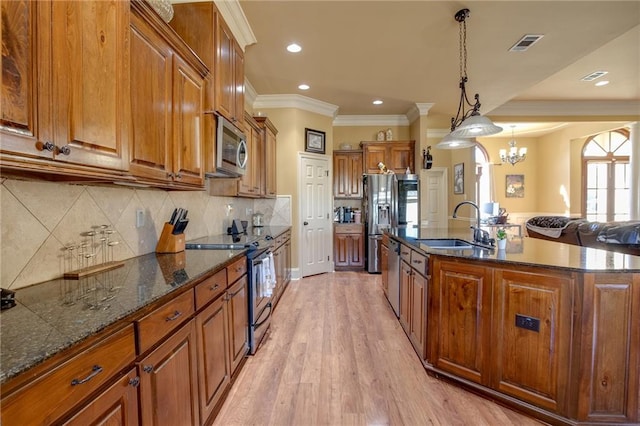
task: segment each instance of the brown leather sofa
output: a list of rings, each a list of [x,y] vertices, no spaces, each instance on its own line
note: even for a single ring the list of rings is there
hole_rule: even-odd
[[[570,218],[559,216],[538,216],[528,220],[526,224],[527,233],[529,237],[537,238],[570,244],[607,250],[640,256],[640,221],[612,222],[593,222],[578,218]]]

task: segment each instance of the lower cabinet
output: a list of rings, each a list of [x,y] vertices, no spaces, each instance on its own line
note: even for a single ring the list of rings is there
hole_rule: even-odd
[[[133,369],[94,399],[71,418],[62,424],[70,426],[101,425],[128,425],[135,426],[139,424],[138,416],[139,406],[138,394],[139,378],[136,373],[136,369]]]
[[[422,361],[426,359],[426,349],[425,345],[426,339],[427,312],[426,295],[428,279],[403,260],[400,263],[400,308],[399,317],[400,323]]]
[[[187,323],[148,355],[138,365],[138,373],[140,377],[140,408],[142,425],[165,425],[170,426],[182,424],[189,425],[199,425],[198,394],[198,381],[196,333],[193,319]]]
[[[384,235],[382,240],[381,251],[380,263],[381,267],[381,279],[383,291],[386,297],[388,298],[388,277],[389,269],[388,265],[389,261],[389,250],[387,240]]]
[[[361,270],[364,266],[364,229],[362,224],[336,224],[334,227],[334,265],[336,270]]]
[[[291,252],[290,231],[288,231],[276,238],[275,249],[273,253],[276,279],[276,287],[273,292],[272,299],[274,309],[291,279],[291,270],[290,261]]]
[[[246,274],[227,290],[227,300],[229,324],[228,323],[229,341],[229,354],[231,369],[231,374],[233,374],[244,357],[247,354],[248,348],[248,282]]]

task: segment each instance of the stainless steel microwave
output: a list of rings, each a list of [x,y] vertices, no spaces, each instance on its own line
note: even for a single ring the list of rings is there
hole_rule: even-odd
[[[245,135],[229,121],[220,115],[216,115],[217,122],[216,141],[216,171],[205,173],[210,177],[238,177],[245,174],[248,161],[248,153]]]

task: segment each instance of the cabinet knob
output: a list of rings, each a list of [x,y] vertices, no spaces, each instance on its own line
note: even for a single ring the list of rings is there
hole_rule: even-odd
[[[175,176],[176,179],[180,179],[182,178],[182,174],[181,173],[177,173]]]
[[[168,172],[166,176],[168,177],[166,178],[174,178],[175,174],[174,176],[174,173],[170,172]]]
[[[58,154],[65,155],[69,155],[71,151],[69,145],[64,145],[66,146],[59,147],[57,151],[58,151]]]
[[[148,366],[144,366],[143,369],[144,372],[149,373],[153,372],[154,368],[153,365],[146,365]]]
[[[136,376],[137,377],[133,377],[135,378],[130,379],[128,384],[134,387],[138,387],[140,383],[140,378]]]
[[[55,146],[52,142],[48,141],[42,144],[42,148],[43,152],[45,149],[46,151],[53,152],[55,148]]]
[[[210,290],[213,291],[217,290],[220,286],[219,284],[214,284],[216,285],[210,286]]]

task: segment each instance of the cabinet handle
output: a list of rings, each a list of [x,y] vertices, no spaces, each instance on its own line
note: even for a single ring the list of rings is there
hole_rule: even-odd
[[[86,378],[82,379],[74,379],[71,381],[71,385],[73,386],[82,384],[87,382],[94,378],[95,376],[103,371],[102,367],[98,365],[94,365],[92,369],[92,371]]]
[[[55,145],[49,141],[46,141],[42,146],[42,150],[45,151],[53,152],[55,148]]]
[[[212,286],[211,285],[209,289],[212,291],[218,290],[217,289],[221,286],[218,284],[216,284]]]
[[[423,262],[420,260],[414,260],[413,263],[417,264],[421,264]]]
[[[58,153],[65,156],[70,154],[71,150],[68,144],[64,146],[58,148]]]
[[[166,176],[168,177],[166,178],[173,178],[175,177],[174,173],[170,172],[168,172]]]
[[[182,178],[182,174],[181,173],[177,173],[175,176],[176,179],[180,179]]]
[[[137,377],[132,378],[128,383],[130,385],[134,387],[138,387],[140,382],[140,378],[136,376]]]
[[[176,310],[173,315],[166,318],[165,320],[166,322],[173,321],[179,318],[182,314],[181,312]]]
[[[154,368],[153,365],[146,365],[148,366],[144,366],[143,369],[144,372],[149,373],[153,372]]]

